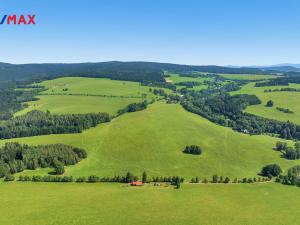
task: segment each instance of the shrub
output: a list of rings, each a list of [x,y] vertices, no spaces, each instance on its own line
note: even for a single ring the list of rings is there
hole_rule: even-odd
[[[266,107],[273,107],[274,103],[272,100],[269,100],[266,105]]]
[[[267,165],[263,167],[261,173],[263,176],[272,177],[272,176],[275,177],[281,174],[279,173],[282,173],[282,170],[279,165],[275,164],[269,164],[271,165]]]
[[[212,183],[218,183],[218,175],[213,175],[212,179]]]
[[[53,164],[55,165],[53,165],[54,169],[54,173],[58,175],[60,175],[64,173],[65,172],[64,168],[64,164],[61,162],[57,160],[55,160]]]
[[[77,183],[81,183],[86,182],[86,178],[84,177],[78,177],[76,180]]]
[[[202,154],[202,150],[199,146],[193,145],[189,146],[186,146],[183,152],[189,154],[198,155]]]
[[[9,181],[14,181],[15,179],[15,177],[13,175],[9,174],[5,176],[4,181],[8,182]]]
[[[88,177],[88,182],[90,183],[94,183],[99,181],[99,177],[94,175],[92,175]]]

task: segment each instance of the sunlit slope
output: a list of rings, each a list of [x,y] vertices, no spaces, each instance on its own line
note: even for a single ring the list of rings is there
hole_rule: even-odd
[[[247,107],[246,112],[265,117],[282,121],[291,121],[295,123],[300,124],[300,92],[264,92],[264,90],[286,88],[286,87],[295,88],[300,88],[300,84],[291,84],[288,86],[281,86],[259,87],[254,87],[255,83],[250,83],[244,86],[243,86],[241,90],[231,93],[234,94],[253,94],[257,96],[262,102],[262,104]],[[284,113],[276,109],[276,107],[286,108],[291,110],[295,113],[292,114]],[[271,107],[265,107],[266,103],[270,100],[274,100],[274,106],[270,108]]]
[[[181,189],[177,190],[170,187],[156,187],[150,186],[139,188],[134,188],[118,184],[105,184],[47,183],[13,182],[13,183],[0,183],[0,193],[2,202],[0,209],[3,215],[0,219],[0,224],[45,225],[80,225],[84,224],[107,225],[148,225],[153,224],[184,225],[193,225],[197,224],[206,225],[280,225],[285,224],[294,225],[299,224],[300,216],[298,212],[300,205],[299,199],[300,189],[296,187],[277,184],[221,184],[193,185],[189,184],[183,185]]]
[[[40,85],[44,86],[49,89],[42,93],[55,94],[80,94],[101,95],[112,96],[135,97],[142,97],[142,94],[153,95],[153,94],[149,92],[149,87],[140,85],[141,84],[137,82],[125,81],[114,80],[103,78],[93,78],[71,77],[64,77],[56,79],[44,81]]]
[[[250,136],[235,132],[230,129],[216,125],[197,115],[187,112],[179,105],[174,105],[158,102],[149,106],[146,110],[134,113],[126,114],[113,120],[112,122],[100,125],[81,134],[50,135],[15,139],[5,141],[17,141],[30,144],[63,143],[85,148],[89,154],[87,159],[74,166],[67,167],[66,173],[75,176],[96,174],[101,176],[108,175],[119,175],[131,171],[138,174],[145,170],[151,175],[180,175],[189,178],[196,176],[209,178],[214,174],[233,177],[255,177],[263,165],[271,163],[278,163],[285,169],[299,162],[297,161],[290,161],[280,157],[280,153],[272,150],[277,139],[266,136]],[[197,144],[203,148],[203,154],[199,156],[182,154],[185,145]],[[5,143],[1,140],[0,144]]]
[[[36,101],[27,102],[28,106],[24,109],[16,113],[15,116],[21,115],[33,110],[49,111],[54,114],[70,114],[77,113],[82,114],[96,112],[94,113],[101,112],[106,112],[111,115],[115,115],[119,110],[123,108],[129,104],[139,102],[143,99],[135,98],[131,98],[109,97],[87,96],[60,95],[42,95],[41,96],[37,96],[40,100]]]
[[[151,100],[156,97],[153,93],[149,91],[150,87],[140,85],[138,82],[120,81],[101,78],[62,77],[57,79],[48,80],[34,85],[43,86],[48,89],[42,92],[37,97],[40,99],[36,101],[27,102],[28,107],[16,113],[15,116],[21,115],[33,110],[40,110],[45,111],[49,110],[51,113],[58,114],[86,113],[99,112],[106,112],[112,115],[116,115],[117,111],[127,106],[128,104],[140,102],[146,99]],[[170,92],[170,90],[166,90],[165,91]]]

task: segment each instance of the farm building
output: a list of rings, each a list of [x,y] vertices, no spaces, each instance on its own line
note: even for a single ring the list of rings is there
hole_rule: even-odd
[[[133,181],[135,182],[131,182],[130,185],[133,186],[142,186],[145,184],[141,181]]]

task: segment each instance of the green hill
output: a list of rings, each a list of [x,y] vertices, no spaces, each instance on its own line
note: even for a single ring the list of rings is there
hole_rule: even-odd
[[[123,115],[106,124],[103,124],[79,134],[50,135],[15,139],[6,141],[17,141],[33,145],[51,143],[62,143],[84,148],[88,151],[88,158],[74,166],[67,167],[66,174],[75,176],[96,174],[100,176],[110,176],[123,174],[128,171],[139,174],[145,170],[151,175],[179,175],[189,178],[196,176],[209,178],[214,174],[233,177],[254,177],[265,164],[278,163],[285,169],[298,163],[295,161],[291,161],[281,158],[280,153],[273,150],[277,139],[266,136],[251,136],[235,132],[228,128],[219,126],[197,115],[185,111],[180,105],[158,102],[149,106],[147,110]],[[199,156],[187,155],[181,152],[186,145],[198,144],[205,151]],[[0,144],[5,143],[1,140]]]
[[[40,100],[36,101],[27,102],[28,107],[14,114],[17,116],[26,113],[35,109],[45,111],[49,110],[51,113],[62,114],[101,112],[106,112],[112,115],[116,115],[117,111],[125,107],[129,104],[143,101],[145,99],[152,100],[156,96],[151,92],[149,91],[149,87],[143,86],[136,82],[111,80],[103,78],[89,78],[69,77],[65,77],[34,84],[39,86],[43,86],[48,89],[42,92],[37,96]]]

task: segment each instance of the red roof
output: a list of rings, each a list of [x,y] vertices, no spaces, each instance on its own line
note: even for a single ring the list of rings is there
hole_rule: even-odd
[[[144,183],[140,181],[136,181],[129,183],[134,186],[140,186],[144,185]]]

